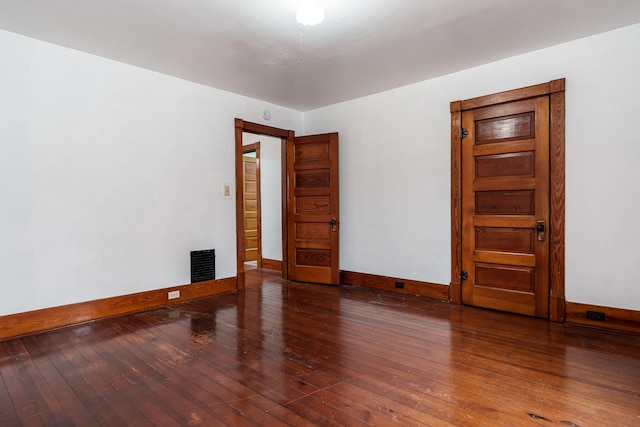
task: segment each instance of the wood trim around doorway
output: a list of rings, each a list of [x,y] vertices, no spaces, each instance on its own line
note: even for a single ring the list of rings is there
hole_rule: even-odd
[[[550,204],[550,238],[549,321],[564,322],[566,309],[565,296],[565,166],[565,79],[558,79],[546,83],[466,100],[455,101],[450,103],[451,121],[451,262],[450,303],[461,304],[462,287],[460,280],[460,274],[462,262],[462,208],[461,143],[460,139],[461,117],[463,111],[492,105],[548,95],[550,99]]]
[[[282,196],[282,213],[283,217],[282,226],[282,244],[283,248],[282,261],[282,266],[283,278],[287,279],[287,238],[288,234],[286,217],[287,213],[287,200],[286,193],[287,189],[286,180],[286,142],[289,138],[293,138],[294,131],[281,129],[256,123],[249,122],[236,118],[234,123],[235,127],[235,173],[236,217],[236,250],[237,272],[237,289],[244,290],[245,286],[245,270],[244,266],[245,246],[244,242],[245,236],[244,230],[243,207],[244,203],[243,182],[243,142],[242,133],[249,133],[279,138],[283,141],[281,165],[283,169]]]

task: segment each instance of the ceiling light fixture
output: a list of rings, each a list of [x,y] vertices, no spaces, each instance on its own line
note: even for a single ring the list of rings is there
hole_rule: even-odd
[[[297,10],[296,19],[300,24],[308,26],[312,26],[321,23],[324,19],[324,12],[322,8],[319,3],[315,0],[302,0]]]

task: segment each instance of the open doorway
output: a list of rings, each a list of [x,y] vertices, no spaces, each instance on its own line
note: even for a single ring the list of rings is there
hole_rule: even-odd
[[[245,271],[251,268],[267,268],[282,271],[283,278],[287,278],[286,177],[286,157],[287,141],[292,131],[280,129],[236,119],[235,123],[236,169],[236,211],[238,289],[244,289]],[[251,192],[246,193],[245,178],[245,154],[258,151],[256,155],[256,179],[259,183],[254,184],[259,195],[255,196],[256,213],[254,222],[252,213],[245,215],[246,208],[253,208]],[[247,261],[247,254],[255,253],[256,259]],[[250,247],[256,245],[255,251]]]
[[[282,254],[281,269],[283,278],[303,282],[338,285],[340,276],[339,261],[339,209],[338,132],[296,137],[294,132],[236,119],[235,126],[236,204],[237,288],[241,290],[245,289],[245,233],[243,207],[245,198],[243,188],[243,134],[270,136],[280,140],[281,176],[281,230]]]
[[[262,268],[278,271],[282,271],[283,248],[282,243],[282,170],[283,166],[282,151],[282,139],[274,137],[243,132],[242,136],[243,140],[244,211],[245,233],[245,269]]]
[[[243,212],[245,239],[245,268],[261,268],[262,251],[261,238],[262,234],[261,225],[261,184],[260,161],[260,142],[247,144],[243,135],[243,191],[244,195]]]

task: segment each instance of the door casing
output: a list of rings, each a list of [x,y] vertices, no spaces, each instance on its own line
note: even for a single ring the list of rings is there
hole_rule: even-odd
[[[565,319],[565,79],[559,79],[545,83],[476,98],[451,102],[450,106],[451,118],[451,265],[450,302],[454,304],[462,304],[462,285],[460,276],[462,268],[462,176],[462,147],[461,143],[462,133],[461,124],[462,112],[467,110],[548,95],[550,100],[549,134],[550,180],[549,268],[549,320],[562,323]]]
[[[245,246],[244,218],[243,211],[244,203],[243,180],[243,147],[242,134],[246,132],[259,135],[263,135],[280,138],[282,147],[281,153],[282,177],[281,175],[282,189],[282,277],[287,280],[287,255],[288,251],[287,240],[287,208],[286,167],[287,139],[293,138],[294,132],[265,125],[249,122],[236,118],[235,121],[235,172],[236,218],[236,238],[237,280],[237,289],[242,290],[245,288],[245,268],[244,264]]]

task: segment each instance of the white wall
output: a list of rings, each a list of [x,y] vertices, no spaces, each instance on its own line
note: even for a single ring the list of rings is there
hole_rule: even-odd
[[[190,283],[189,250],[216,248],[217,278],[235,276],[235,200],[222,199],[222,183],[234,181],[234,117],[261,123],[261,111],[268,107],[273,114],[269,125],[299,131],[302,126],[302,113],[10,33],[0,30],[0,262],[0,315]]]
[[[282,143],[280,139],[271,137],[261,136],[261,143],[260,164],[261,182],[261,205],[262,227],[262,257],[268,259],[282,261],[282,180],[281,157]]]
[[[307,134],[335,131],[340,132],[341,206],[341,269],[408,278],[445,284],[450,281],[450,101],[470,98],[567,77],[566,109],[566,296],[568,301],[640,310],[640,292],[636,271],[640,258],[640,228],[637,223],[640,206],[640,141],[634,127],[640,111],[640,24],[385,92],[305,113],[305,130]]]
[[[260,141],[260,158],[261,216],[262,248],[262,257],[268,259],[282,261],[282,185],[281,158],[282,140],[278,138],[247,133],[243,133],[243,145],[248,145]]]

